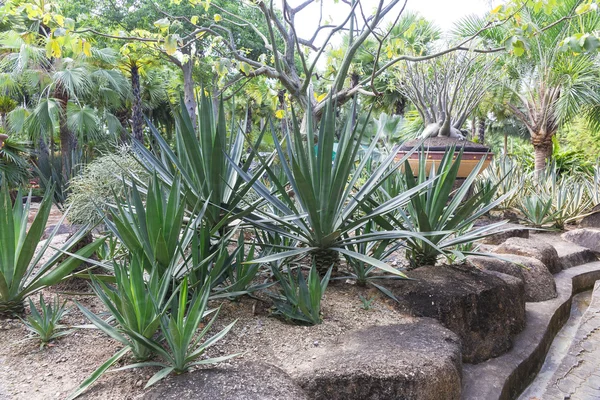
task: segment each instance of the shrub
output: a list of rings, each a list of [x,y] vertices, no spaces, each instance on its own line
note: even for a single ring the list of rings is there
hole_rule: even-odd
[[[24,299],[46,287],[58,283],[65,278],[83,262],[79,258],[71,257],[64,259],[62,252],[71,250],[87,233],[87,229],[83,228],[73,235],[62,247],[59,251],[42,263],[40,262],[62,222],[59,223],[39,250],[36,249],[44,233],[52,204],[53,187],[47,190],[39,209],[31,225],[27,231],[30,212],[30,195],[24,203],[20,190],[17,195],[13,206],[7,185],[3,185],[0,189],[0,316],[22,313]],[[77,257],[88,258],[102,245],[105,238],[99,238],[76,252]]]
[[[513,193],[508,193],[492,201],[497,186],[487,185],[473,195],[469,195],[476,178],[483,165],[484,158],[462,183],[458,189],[454,189],[463,152],[458,153],[454,162],[455,150],[451,149],[446,152],[437,169],[432,168],[429,177],[426,173],[425,151],[422,152],[416,178],[408,162],[406,162],[404,170],[407,187],[411,189],[427,183],[425,188],[412,198],[402,215],[401,222],[403,229],[422,233],[426,239],[408,237],[406,241],[407,249],[406,254],[412,269],[424,265],[435,265],[438,255],[443,255],[450,259],[464,259],[464,255],[471,251],[462,252],[460,246],[474,242],[500,230],[505,221],[472,230],[473,222],[500,204]]]
[[[53,302],[46,304],[42,295],[40,293],[39,302],[40,310],[39,312],[31,300],[32,299],[28,299],[31,313],[26,319],[22,320],[26,328],[32,333],[33,337],[40,341],[40,348],[42,348],[51,341],[68,334],[73,330],[67,330],[65,326],[60,325],[60,321],[70,310],[66,308],[66,301],[61,304],[58,296],[54,297]]]
[[[102,221],[102,212],[107,212],[114,201],[114,196],[120,197],[124,195],[126,188],[123,184],[123,177],[132,174],[143,180],[148,178],[146,171],[135,158],[127,147],[122,147],[114,154],[108,154],[97,158],[85,166],[83,172],[70,181],[70,193],[67,199],[67,206],[70,207],[69,216],[70,222],[74,224],[84,224],[88,223],[95,224]]]
[[[332,270],[331,266],[321,281],[315,265],[309,271],[308,279],[305,279],[300,268],[294,274],[289,267],[287,274],[282,273],[278,268],[272,268],[272,272],[282,289],[280,294],[272,294],[276,309],[276,314],[281,316],[290,321],[301,324],[314,325],[322,323],[321,312],[321,300],[328,284]]]
[[[296,256],[310,256],[322,277],[333,263],[336,269],[340,254],[360,260],[392,274],[403,276],[398,270],[375,258],[351,250],[351,246],[364,241],[376,242],[393,239],[400,239],[410,236],[421,237],[417,231],[395,230],[385,217],[407,203],[423,186],[418,186],[380,203],[374,198],[381,185],[400,164],[394,164],[395,150],[373,169],[371,175],[358,190],[355,186],[369,162],[377,143],[377,136],[365,151],[361,144],[366,129],[354,126],[351,113],[344,127],[336,128],[334,104],[329,104],[322,118],[320,128],[317,132],[311,118],[311,110],[307,112],[308,117],[306,139],[302,135],[298,121],[293,113],[291,133],[285,133],[282,146],[273,127],[272,133],[285,179],[278,177],[266,162],[262,164],[272,182],[272,190],[248,174],[242,172],[238,166],[233,164],[248,182],[254,182],[254,189],[273,207],[273,212],[263,214],[264,218],[245,218],[257,228],[286,236],[298,242],[302,246],[257,259],[252,262],[264,263]],[[377,231],[368,235],[352,236],[356,228],[373,219],[388,232]],[[338,146],[332,161],[335,136],[339,132],[340,136]],[[289,187],[294,192],[294,197],[288,195]],[[316,151],[313,144],[318,137],[318,145]],[[362,158],[358,157],[359,152],[363,152]]]

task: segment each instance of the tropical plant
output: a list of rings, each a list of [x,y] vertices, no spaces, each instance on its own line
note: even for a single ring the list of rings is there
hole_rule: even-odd
[[[392,225],[383,217],[410,201],[411,197],[429,183],[424,183],[380,203],[374,200],[375,194],[383,183],[410,154],[393,166],[396,151],[392,151],[372,171],[370,176],[360,188],[355,187],[366,167],[371,161],[370,157],[377,145],[377,136],[366,150],[360,145],[366,130],[353,125],[352,111],[345,126],[339,130],[339,141],[335,155],[332,159],[336,129],[334,107],[330,104],[322,118],[320,130],[316,135],[311,114],[307,113],[306,141],[300,131],[300,127],[293,111],[291,133],[284,133],[285,151],[277,138],[274,127],[272,131],[278,156],[286,179],[279,178],[264,160],[262,165],[271,179],[273,191],[250,175],[235,166],[248,182],[254,181],[253,187],[273,208],[275,212],[267,212],[257,209],[255,213],[265,215],[254,218],[246,217],[247,221],[259,229],[278,233],[294,240],[303,247],[291,249],[256,259],[251,262],[264,263],[295,256],[309,255],[322,275],[333,265],[335,270],[339,262],[339,254],[363,261],[394,275],[403,276],[398,270],[375,258],[351,250],[350,246],[366,241],[373,242],[422,236],[416,231],[394,230]],[[381,226],[390,229],[359,236],[350,235],[359,227],[373,219]],[[312,147],[318,136],[318,145],[316,150]],[[362,158],[357,163],[358,153],[363,152]],[[288,195],[288,183],[294,197]]]
[[[163,313],[160,317],[160,324],[164,346],[161,341],[134,333],[133,337],[139,342],[149,348],[162,359],[162,362],[144,362],[126,366],[116,370],[151,366],[162,367],[159,371],[151,377],[145,387],[149,387],[173,372],[178,373],[187,372],[192,366],[215,364],[230,359],[240,354],[235,354],[199,360],[205,353],[208,348],[212,346],[226,335],[234,325],[235,321],[225,327],[214,335],[207,339],[205,337],[218,316],[219,308],[209,322],[198,333],[198,328],[204,318],[216,310],[206,310],[211,284],[207,282],[189,298],[187,278],[184,278],[179,290],[178,297],[172,300],[170,312]]]
[[[139,254],[145,258],[143,264],[146,268],[157,269],[160,274],[164,274],[173,262],[184,257],[183,253],[188,247],[192,241],[198,222],[202,217],[202,213],[195,219],[186,224],[184,220],[186,215],[185,198],[181,196],[180,184],[177,177],[168,192],[163,189],[155,173],[148,184],[145,203],[134,181],[130,192],[122,204],[119,198],[115,198],[116,211],[110,213],[110,218],[105,219],[106,225],[131,253]]]
[[[295,323],[311,325],[319,324],[322,322],[321,313],[321,301],[329,282],[333,266],[332,265],[321,279],[314,263],[306,280],[300,267],[294,274],[288,264],[288,269],[287,274],[283,274],[278,268],[272,268],[273,275],[281,286],[281,294],[271,294],[276,310],[275,314],[280,315],[286,319]]]
[[[419,168],[415,176],[408,162],[405,163],[404,171],[407,188],[411,189],[428,181],[432,183],[412,198],[405,210],[400,213],[402,228],[418,232],[428,232],[426,241],[419,238],[408,237],[406,241],[407,249],[406,254],[412,269],[424,265],[435,265],[438,256],[452,254],[460,259],[471,252],[461,252],[457,246],[467,243],[471,243],[501,230],[506,221],[495,223],[471,230],[473,222],[500,204],[513,193],[510,192],[492,201],[497,186],[487,185],[474,195],[468,196],[483,165],[484,158],[462,183],[459,188],[455,189],[458,171],[462,156],[462,150],[458,153],[451,147],[444,155],[437,169],[432,167],[428,176],[425,150],[420,155]]]
[[[534,227],[541,227],[549,223],[554,222],[555,218],[554,214],[550,212],[552,205],[552,198],[548,198],[534,194],[530,196],[523,197],[517,206],[529,224]]]
[[[485,189],[485,187],[497,187],[493,199],[495,200],[510,193],[510,195],[505,197],[503,202],[497,205],[499,209],[509,209],[514,208],[521,197],[522,199],[523,191],[515,191],[514,188],[524,188],[526,182],[529,178],[521,163],[518,159],[508,156],[500,156],[494,158],[490,165],[479,174],[474,188],[478,192]]]
[[[0,185],[2,185],[5,179],[7,185],[12,188],[26,185],[29,175],[27,156],[29,152],[28,143],[24,141],[15,139],[11,137],[8,137],[3,140],[0,140]]]
[[[139,253],[132,255],[130,259],[121,264],[114,263],[115,281],[114,286],[109,285],[91,276],[92,286],[95,293],[109,311],[109,319],[102,319],[77,302],[76,303],[80,310],[92,323],[96,327],[112,338],[126,346],[116,353],[91,374],[68,398],[75,398],[85,391],[113,365],[130,351],[137,361],[145,361],[155,354],[152,348],[138,339],[142,337],[152,338],[158,331],[160,327],[160,315],[164,312],[169,299],[167,295],[172,288],[172,274],[166,273],[160,274],[158,268],[148,268],[145,264],[148,260]],[[150,271],[146,278],[144,274],[145,269]]]
[[[523,7],[522,19],[527,25],[522,36],[515,36],[505,24],[499,25],[484,35],[490,46],[513,47],[515,54],[520,55],[527,51],[529,57],[514,57],[507,60],[504,68],[507,73],[507,86],[513,90],[515,98],[509,101],[508,105],[517,119],[527,127],[534,148],[536,173],[543,173],[547,162],[552,158],[552,139],[561,125],[577,116],[583,116],[591,121],[599,121],[598,112],[600,103],[597,58],[594,51],[588,51],[597,40],[595,36],[580,33],[598,30],[600,15],[589,8],[582,8],[583,4],[578,0],[564,0],[553,4],[551,9],[542,10],[538,7]],[[486,18],[470,18],[468,23],[462,25],[456,31],[461,37],[468,37],[489,23]],[[526,36],[531,38],[526,48],[522,38]]]
[[[583,173],[568,175],[561,174],[551,163],[543,173],[531,174],[524,190],[525,196],[518,205],[518,209],[522,212],[526,220],[535,227],[550,225],[559,229],[564,229],[565,224],[583,216],[593,204],[588,189],[592,179],[588,174]]]
[[[374,302],[375,298],[373,297],[366,297],[360,294],[359,293],[359,298],[361,302],[361,308],[365,310],[370,310],[372,307],[372,303]]]
[[[105,238],[99,238],[76,252],[77,257],[69,257],[65,260],[61,261],[64,252],[75,246],[87,233],[87,227],[82,228],[71,237],[56,253],[40,264],[43,258],[65,217],[59,222],[43,244],[37,249],[44,233],[52,204],[51,187],[47,192],[31,225],[27,230],[30,214],[31,194],[24,203],[22,193],[18,192],[13,206],[7,185],[3,185],[0,189],[0,316],[5,316],[22,313],[24,299],[46,287],[56,284],[65,278],[82,263],[82,259],[89,258],[102,244]]]
[[[213,233],[226,228],[229,223],[252,210],[243,211],[238,207],[251,187],[240,178],[240,174],[233,165],[241,164],[244,151],[244,134],[241,128],[232,122],[229,139],[223,103],[220,103],[218,117],[215,121],[212,104],[208,97],[203,94],[200,103],[198,124],[196,128],[186,108],[182,106],[176,113],[176,146],[174,151],[153,125],[149,123],[150,130],[160,152],[160,156],[150,152],[140,143],[135,143],[135,149],[142,165],[146,167],[150,174],[155,173],[160,181],[169,188],[173,185],[177,175],[181,177],[181,190],[185,195],[189,209],[193,210],[199,203],[207,202],[205,220]],[[241,170],[247,172],[253,160],[252,153],[243,163]],[[138,179],[138,183],[143,183]]]
[[[84,153],[75,149],[65,157],[59,157],[52,153],[47,157],[39,157],[33,168],[39,180],[41,186],[45,191],[53,186],[54,190],[52,194],[54,203],[61,211],[65,211],[68,196],[70,192],[70,181],[81,172],[86,161]],[[64,163],[65,158],[70,159],[66,167]],[[92,222],[87,220],[85,223]]]
[[[110,209],[110,204],[114,202],[114,197],[121,198],[126,194],[126,187],[123,183],[123,179],[133,174],[147,183],[149,177],[146,173],[146,169],[139,164],[129,148],[124,146],[111,153],[99,157],[86,164],[82,172],[69,181],[69,192],[66,204],[69,209],[69,221],[74,224],[95,223],[101,222],[103,218],[103,213],[107,213]]]
[[[347,265],[350,269],[350,275],[344,278],[356,279],[357,285],[364,286],[370,283],[382,291],[381,286],[374,283],[375,279],[398,278],[398,275],[388,275],[376,274],[379,270],[374,266],[356,258],[346,256]],[[380,242],[362,242],[349,245],[349,249],[354,252],[380,260],[385,260],[401,247],[401,242],[395,241],[384,240]],[[354,236],[363,236],[376,232],[376,226],[374,221],[369,221],[363,226],[355,230]]]
[[[402,77],[397,89],[414,104],[425,126],[422,137],[462,137],[460,130],[469,117],[485,96],[498,82],[490,72],[497,60],[493,57],[482,57],[470,52],[454,52],[422,62],[417,63],[407,62],[401,72]]]
[[[33,337],[40,341],[40,348],[42,348],[50,342],[54,340],[69,334],[74,330],[71,329],[67,330],[65,326],[60,324],[60,321],[70,310],[66,308],[66,300],[61,304],[58,296],[54,297],[53,302],[47,304],[40,293],[39,303],[40,311],[38,311],[31,299],[28,299],[31,314],[25,319],[21,319],[27,329],[32,333]]]
[[[228,298],[233,300],[244,294],[248,294],[263,289],[272,285],[272,283],[267,283],[257,284],[255,281],[260,270],[260,265],[246,262],[255,259],[256,247],[254,243],[247,249],[244,241],[245,239],[244,231],[242,229],[238,238],[237,247],[230,256],[236,258],[226,270],[225,275],[226,279],[223,283],[223,287],[217,288],[215,292],[226,294]],[[217,297],[219,295],[213,295],[211,298]]]

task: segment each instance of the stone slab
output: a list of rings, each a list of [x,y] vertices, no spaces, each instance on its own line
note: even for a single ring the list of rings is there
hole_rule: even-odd
[[[463,386],[462,399],[475,400],[493,400],[497,399],[506,400],[515,398],[532,382],[543,363],[549,348],[557,333],[568,319],[571,306],[571,299],[577,293],[591,289],[600,277],[600,262],[593,262],[562,271],[555,275],[558,297],[549,301],[534,303],[526,303],[526,327],[514,340],[512,349],[507,353],[499,357],[477,364],[463,364]]]

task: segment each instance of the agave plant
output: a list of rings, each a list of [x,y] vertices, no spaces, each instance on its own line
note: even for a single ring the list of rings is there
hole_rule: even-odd
[[[346,257],[347,263],[350,268],[350,275],[342,278],[354,279],[359,286],[366,286],[368,282],[389,296],[391,293],[381,286],[374,283],[374,280],[388,278],[399,278],[395,275],[390,275],[374,274],[379,271],[373,266],[361,260],[350,257]],[[384,240],[379,242],[362,242],[349,246],[350,250],[360,254],[367,255],[380,260],[386,259],[401,248],[402,243],[397,241]],[[374,221],[370,221],[363,226],[359,228],[354,232],[354,236],[361,236],[370,234],[374,232],[376,228]]]
[[[516,159],[503,155],[495,158],[489,166],[480,173],[476,182],[476,191],[482,191],[486,185],[497,187],[494,195],[494,199],[509,193],[513,194],[507,197],[498,207],[504,209],[509,209],[515,207],[519,201],[522,191],[515,191],[514,188],[521,188],[525,187],[528,176],[524,169]]]
[[[375,201],[375,194],[380,186],[410,154],[394,165],[395,150],[383,159],[360,188],[355,186],[366,167],[371,161],[371,156],[377,145],[377,136],[366,150],[361,145],[365,132],[364,127],[354,126],[351,112],[345,127],[336,130],[334,106],[329,104],[322,118],[320,130],[315,134],[311,112],[307,112],[306,141],[301,133],[297,118],[292,110],[292,134],[284,133],[283,141],[287,150],[280,144],[274,128],[272,130],[277,154],[286,179],[280,179],[264,161],[263,166],[272,181],[273,191],[237,166],[231,163],[248,182],[254,181],[253,187],[272,207],[274,212],[255,210],[262,214],[261,218],[248,217],[247,221],[259,229],[277,233],[295,240],[301,247],[287,250],[251,261],[257,263],[265,263],[295,256],[310,255],[322,277],[332,265],[336,268],[341,254],[350,258],[360,260],[395,275],[404,276],[398,270],[373,257],[351,250],[352,246],[362,242],[373,242],[410,237],[417,237],[427,240],[417,231],[393,230],[385,216],[410,201],[411,197],[429,183],[417,186],[379,203]],[[388,230],[374,232],[358,236],[350,235],[358,228],[372,219]],[[332,161],[335,134],[339,132],[339,143]],[[295,196],[288,196],[287,184]],[[318,137],[318,147],[314,150],[313,145]],[[359,161],[358,153],[364,152]]]
[[[31,313],[26,319],[22,319],[25,326],[32,334],[36,338],[40,340],[40,350],[51,341],[71,333],[73,329],[65,329],[66,327],[59,322],[70,310],[66,308],[66,300],[61,304],[57,295],[51,303],[46,303],[42,295],[40,293],[39,302],[40,311],[36,308],[31,299],[28,299]]]
[[[183,107],[175,113],[176,125],[176,141],[175,152],[158,131],[149,121],[148,124],[160,151],[160,157],[149,151],[140,143],[135,143],[135,150],[142,164],[151,173],[155,172],[162,183],[170,187],[177,181],[176,176],[180,174],[182,183],[180,190],[185,193],[189,208],[192,209],[200,203],[208,202],[205,219],[212,231],[216,231],[227,226],[230,222],[241,217],[252,209],[244,211],[238,207],[252,186],[243,181],[228,159],[237,165],[242,165],[242,171],[247,171],[254,160],[252,154],[242,163],[244,152],[244,134],[240,126],[232,122],[229,139],[223,103],[220,104],[218,117],[215,122],[212,105],[209,98],[204,93],[201,97],[197,129],[195,129],[187,109]]]
[[[534,227],[541,227],[553,222],[555,218],[554,213],[551,213],[552,203],[552,198],[548,198],[535,194],[530,196],[526,196],[521,199],[517,205],[517,207],[521,212],[525,218],[526,221]]]
[[[189,297],[187,279],[184,279],[180,287],[179,295],[171,303],[171,310],[160,315],[160,326],[165,345],[159,340],[136,334],[132,335],[137,341],[151,349],[162,360],[157,362],[151,361],[133,364],[117,369],[118,370],[143,367],[162,367],[159,371],[150,378],[145,387],[149,387],[173,372],[178,373],[187,372],[192,366],[215,364],[240,355],[234,354],[218,357],[201,359],[208,348],[212,346],[226,335],[234,325],[235,321],[225,327],[217,333],[207,339],[205,337],[218,316],[219,309],[198,333],[199,326],[204,318],[216,310],[206,310],[210,291],[210,281]]]
[[[29,229],[27,229],[30,212],[31,194],[24,203],[20,190],[17,194],[14,205],[11,201],[7,185],[3,185],[0,189],[0,316],[23,313],[23,301],[29,296],[48,286],[56,284],[65,278],[82,263],[82,260],[89,257],[102,245],[104,238],[97,239],[76,252],[76,257],[69,257],[61,261],[63,252],[67,252],[87,234],[87,229],[81,229],[75,234],[52,256],[46,261],[39,264],[48,249],[64,218],[58,223],[45,242],[36,253],[36,249],[44,233],[51,208],[53,188],[48,189],[37,213]]]
[[[426,152],[421,152],[419,167],[416,177],[407,161],[404,169],[406,185],[409,189],[418,187],[429,180],[432,184],[412,198],[409,205],[400,214],[402,227],[417,232],[428,232],[427,241],[418,238],[408,237],[406,241],[408,247],[406,255],[413,269],[423,265],[434,265],[439,255],[451,255],[455,258],[463,259],[464,255],[459,246],[464,244],[471,243],[502,230],[506,220],[479,228],[471,229],[473,222],[506,200],[513,192],[509,192],[492,201],[497,185],[486,185],[472,196],[467,197],[483,164],[484,158],[465,180],[457,190],[454,189],[462,155],[462,151],[458,154],[453,147],[446,152],[437,169],[432,167],[428,177],[427,173]]]
[[[168,191],[164,191],[155,173],[147,186],[146,199],[145,203],[135,181],[132,185],[130,193],[122,204],[116,197],[116,211],[111,213],[111,218],[105,218],[106,225],[131,253],[142,255],[145,259],[143,265],[149,268],[157,268],[160,274],[164,273],[175,260],[184,258],[183,253],[191,243],[195,234],[195,230],[202,219],[204,209],[201,209],[195,218],[185,224],[186,212],[185,196],[181,197],[180,182],[176,177]]]
[[[158,268],[147,268],[147,258],[140,253],[132,255],[128,262],[121,264],[114,263],[115,281],[114,287],[105,283],[93,277],[91,279],[94,292],[107,308],[110,316],[107,320],[96,315],[80,304],[76,303],[83,314],[91,321],[94,326],[124,345],[122,349],[110,358],[97,369],[70,395],[70,399],[77,397],[86,390],[113,365],[130,351],[137,361],[144,361],[150,358],[154,354],[153,350],[137,339],[141,337],[152,338],[158,331],[160,327],[160,315],[164,312],[168,299],[167,294],[172,288],[172,273],[160,273]],[[145,278],[143,270],[151,270]]]
[[[330,279],[332,268],[331,266],[322,279],[320,279],[315,265],[311,268],[307,279],[305,279],[300,268],[294,274],[288,264],[288,269],[287,274],[283,274],[276,266],[272,270],[274,276],[281,286],[281,294],[271,295],[274,301],[276,311],[275,315],[281,315],[286,319],[299,324],[315,325],[322,323],[321,312],[321,301]]]
[[[522,200],[519,208],[529,222],[536,226],[550,224],[559,229],[564,229],[565,224],[581,217],[592,204],[592,200],[588,194],[586,184],[590,179],[587,174],[577,173],[571,175],[561,174],[559,170],[555,165],[551,164],[541,173],[536,176],[531,175],[528,190],[532,194]]]

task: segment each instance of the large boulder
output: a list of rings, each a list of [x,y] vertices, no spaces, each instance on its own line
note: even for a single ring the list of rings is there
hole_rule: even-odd
[[[600,229],[588,228],[584,228],[580,229],[576,229],[571,231],[565,232],[562,236],[563,239],[581,246],[592,250],[592,251],[600,253]]]
[[[258,362],[246,362],[233,367],[224,367],[200,370],[190,373],[169,377],[156,385],[151,391],[145,394],[144,399],[157,400],[209,399],[214,400],[308,400],[308,396],[304,392],[285,372],[269,364]]]
[[[525,301],[523,280],[497,272],[482,271],[474,267],[466,266],[424,266],[406,273],[413,280],[387,280],[381,284],[393,293],[398,300],[397,307],[415,316],[435,318],[461,338],[463,362],[477,363],[502,354],[511,349],[513,337],[525,327]]]
[[[579,226],[582,228],[600,228],[600,205],[596,205],[591,211],[591,213],[583,218],[580,223]]]
[[[299,365],[294,379],[309,393],[311,399],[322,400],[412,399],[417,400],[460,399],[462,363],[461,362],[460,339],[450,331],[444,328],[435,320],[424,318],[411,323],[383,326],[374,326],[340,336],[335,347],[323,352],[312,361]]]
[[[551,245],[540,240],[533,239],[513,238],[509,238],[494,250],[495,253],[502,254],[509,254],[535,258],[542,262],[552,274],[560,272],[562,268],[558,254],[555,248]]]
[[[507,239],[512,238],[524,238],[526,239],[530,237],[529,233],[530,229],[518,224],[508,223],[498,228],[498,230],[502,230],[502,231],[489,236],[483,239],[482,243],[486,244],[495,245],[499,245],[506,241]],[[504,230],[509,229],[511,230]]]
[[[523,280],[525,287],[525,301],[530,302],[534,302],[545,301],[557,297],[556,284],[553,276],[542,262],[534,258],[507,254],[502,254],[504,260],[491,257],[477,256],[473,257],[469,257],[469,261],[481,269],[499,272],[510,275]]]

